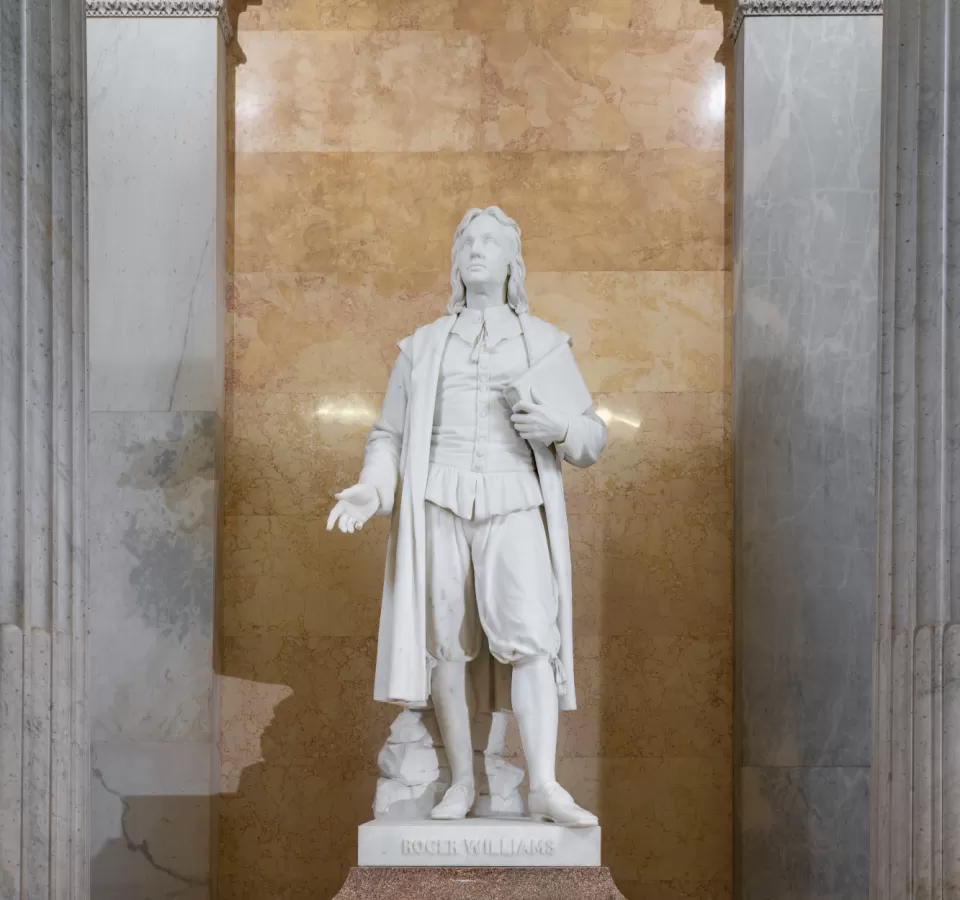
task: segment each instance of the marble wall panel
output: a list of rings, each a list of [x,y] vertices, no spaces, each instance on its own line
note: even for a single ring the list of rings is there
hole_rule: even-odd
[[[390,522],[382,517],[368,523],[355,541],[338,540],[325,532],[326,517],[286,516],[232,516],[226,521],[224,590],[231,601],[224,612],[223,634],[233,636],[259,630],[284,634],[317,634],[327,636],[366,636],[376,632],[383,579],[383,563]]]
[[[726,284],[722,271],[643,271],[639,272],[531,272],[526,282],[532,312],[576,337],[574,351],[589,387],[595,392],[719,393],[729,388],[725,320],[729,313],[726,307]]]
[[[730,797],[732,774],[726,761],[719,759],[669,758],[622,759],[610,754],[601,757],[565,759],[558,764],[558,775],[587,804],[608,810],[609,820],[630,821],[630,827],[604,829],[602,851],[603,862],[611,867],[617,886],[633,898],[668,897],[729,898],[730,865],[729,844],[730,822]]]
[[[608,757],[619,759],[730,759],[732,726],[730,718],[732,675],[729,648],[730,634],[722,632],[704,637],[685,635],[649,635],[640,632],[605,638],[576,635],[578,709],[562,715],[558,751],[559,758]]]
[[[265,0],[262,4],[249,6],[240,20],[241,30],[413,30],[434,31],[461,30],[481,32],[504,31],[558,32],[575,30],[676,29],[719,28],[721,18],[714,6],[697,0],[580,0],[572,3],[567,0],[491,0],[482,4],[464,0],[330,0],[306,3],[301,0]]]
[[[482,131],[484,149],[495,151],[567,150],[571,151],[692,148],[723,150],[725,85],[723,65],[713,58],[717,37],[713,29],[687,32],[577,31],[557,34],[497,33],[484,37]]]
[[[237,95],[244,99],[236,108],[236,147],[239,152],[285,151],[460,151],[476,149],[479,137],[481,85],[481,43],[476,35],[458,32],[281,32],[250,32],[242,39],[247,62],[237,69]]]
[[[108,411],[177,410],[217,410],[222,396],[221,322],[216,302],[218,278],[217,58],[218,26],[214,18],[151,20],[148,29],[136,18],[93,18],[87,22],[90,214],[90,284],[91,409]],[[164,71],[164,89],[145,94],[143,86],[155,83],[157,71]],[[141,114],[147,103],[152,115]]]
[[[238,390],[330,394],[381,390],[397,355],[396,343],[415,323],[443,314],[449,293],[448,278],[436,271],[410,274],[239,274],[234,278],[228,379]],[[526,285],[533,313],[578,336],[575,351],[588,384],[593,391],[680,392],[721,392],[728,388],[725,281],[722,272],[530,272]],[[635,327],[623,328],[628,319]]]
[[[735,571],[738,648],[738,892],[745,900],[867,898],[868,888],[872,651],[876,589],[874,480],[877,358],[877,248],[879,203],[881,18],[869,16],[750,18],[739,35],[739,284],[735,366],[737,523]]]
[[[869,763],[871,666],[875,574],[871,562],[875,544],[874,456],[876,386],[880,20],[868,16],[834,19],[758,19],[750,22],[745,44],[742,288],[737,348],[740,554],[740,599],[744,668],[743,765],[848,765]],[[836,91],[836,83],[856,84],[856,90]]]
[[[776,897],[788,900],[838,900],[842,898],[866,898],[869,866],[869,767],[842,768],[844,767],[746,767],[741,772],[741,813],[743,852],[750,864],[743,867],[742,896],[747,900]]]
[[[138,900],[205,900],[211,895],[212,817],[213,756],[209,742],[167,741],[156,742],[112,740],[93,743],[91,755],[91,862],[92,896],[100,900],[128,900],[134,890]]]
[[[483,3],[359,0],[349,3],[266,0],[241,14],[239,29],[249,68],[238,68],[232,285],[229,318],[222,690],[220,896],[303,898],[335,893],[355,855],[353,827],[369,817],[377,752],[394,711],[370,700],[387,521],[378,519],[351,537],[323,530],[334,490],[354,481],[400,338],[441,313],[447,301],[450,235],[467,207],[499,203],[521,223],[532,310],[567,331],[611,436],[599,466],[565,475],[575,570],[576,647],[581,709],[561,717],[559,771],[581,801],[595,805],[605,826],[604,858],[630,898],[728,898],[731,890],[731,705],[730,282],[725,273],[727,230],[720,71],[721,15],[694,0],[529,0]],[[338,85],[357,79],[358,96],[345,123],[307,121],[319,96],[302,96],[277,47],[315,73],[328,64],[301,55],[321,46],[356,50],[337,65]],[[434,93],[409,118],[397,117],[397,92],[422,83],[429,65]],[[412,51],[447,46],[480,48],[474,83],[464,55],[427,63]],[[257,115],[280,126],[258,135],[238,118],[264,98]],[[623,125],[611,142],[605,122],[618,95]],[[371,59],[395,59],[377,77],[384,90],[372,93]],[[519,137],[503,130],[511,115],[520,123]],[[464,85],[480,84],[479,107]],[[520,749],[512,727],[507,747]]]
[[[88,449],[90,478],[90,618],[93,787],[91,895],[96,898],[205,898],[214,894],[218,730],[216,657],[224,382],[225,115],[226,51],[217,17],[92,17],[86,20],[90,173],[91,436]]]
[[[668,151],[639,151],[602,153],[378,154],[238,154],[236,159],[235,272],[306,272],[435,271],[448,267],[451,235],[466,209],[495,202],[522,221],[525,261],[530,271],[722,270],[725,256],[724,165],[722,152],[680,148]]]
[[[411,332],[416,321],[424,322],[443,314],[449,295],[449,273],[434,270],[408,273],[343,271],[325,274],[243,273],[234,276],[230,308],[232,337],[228,355],[228,383],[238,392],[262,391],[337,396],[350,392],[382,392],[398,352],[396,342]]]
[[[318,891],[317,885],[343,881],[348,865],[356,860],[355,823],[368,820],[377,776],[376,757],[396,708],[372,701],[375,638],[336,638],[272,635],[250,631],[242,637],[230,637],[223,640],[224,706],[221,741],[225,750],[220,822],[219,854],[221,897],[298,896],[296,889]],[[262,702],[237,703],[230,694],[256,682]],[[246,748],[252,741],[259,745],[247,758],[240,758],[232,748]],[[263,686],[283,686],[283,691],[263,692]]]
[[[91,651],[96,662],[92,672],[91,709],[93,740],[200,740],[211,735],[210,704],[213,679],[211,649],[214,609],[216,504],[215,499],[215,452],[219,423],[216,413],[95,413],[91,416],[90,471],[90,506],[96,513],[90,527],[91,618],[98,625],[91,632]]]
[[[323,516],[335,487],[354,477],[361,467],[365,436],[379,412],[383,394],[339,394],[332,397],[261,392],[239,393],[233,399],[233,416],[228,428],[227,441],[231,451],[226,460],[226,510],[228,515],[264,516],[273,515]]]
[[[95,897],[116,900],[135,894],[145,900],[173,897],[200,900],[211,892],[212,795],[216,792],[213,701],[214,677],[212,653],[215,591],[216,463],[220,421],[216,413],[96,413],[91,415],[89,456],[91,669],[90,696],[92,750],[91,877]]]

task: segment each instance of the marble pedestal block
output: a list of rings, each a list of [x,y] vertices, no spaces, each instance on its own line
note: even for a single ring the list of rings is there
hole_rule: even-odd
[[[469,818],[461,821],[445,822],[422,820],[402,822],[376,821],[360,826],[358,838],[358,864],[363,867],[524,867],[545,868],[568,867],[600,867],[601,828],[567,828],[547,823],[537,823],[527,819],[497,819]]]
[[[351,869],[345,885],[333,900],[624,900],[606,867],[593,866],[572,868],[502,867],[356,867]]]
[[[601,828],[572,829],[525,819],[496,819],[474,818],[456,822],[436,822],[428,820],[397,822],[378,820],[359,827],[358,867],[352,869],[336,900],[515,900],[623,900],[607,868],[600,866]]]

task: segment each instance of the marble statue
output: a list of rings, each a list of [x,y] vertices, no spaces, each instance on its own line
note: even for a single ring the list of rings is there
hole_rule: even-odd
[[[451,295],[445,315],[401,340],[381,412],[367,439],[364,464],[358,483],[338,493],[326,527],[352,534],[375,514],[392,515],[381,612],[374,698],[415,708],[433,704],[449,771],[449,786],[429,814],[433,820],[460,820],[473,811],[477,800],[470,706],[473,692],[467,664],[483,656],[509,675],[509,690],[489,708],[511,708],[517,720],[529,777],[528,810],[531,819],[576,827],[596,826],[598,820],[556,782],[555,767],[559,709],[575,710],[570,549],[561,475],[562,460],[582,468],[596,462],[606,443],[606,427],[595,411],[569,350],[570,336],[528,313],[519,227],[501,209],[470,209],[457,228],[452,251]]]

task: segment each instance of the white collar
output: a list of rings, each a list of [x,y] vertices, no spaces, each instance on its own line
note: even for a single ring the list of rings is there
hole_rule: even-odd
[[[465,308],[459,313],[451,331],[470,344],[476,343],[482,331],[486,333],[486,346],[493,347],[501,340],[522,335],[522,327],[518,316],[507,303],[480,310]]]

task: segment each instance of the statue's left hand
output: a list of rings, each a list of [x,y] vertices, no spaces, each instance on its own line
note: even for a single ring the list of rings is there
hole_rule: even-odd
[[[531,392],[531,401],[519,401],[513,408],[512,422],[519,435],[527,440],[535,440],[547,444],[557,443],[566,439],[569,423],[567,417],[543,405],[535,392]]]

